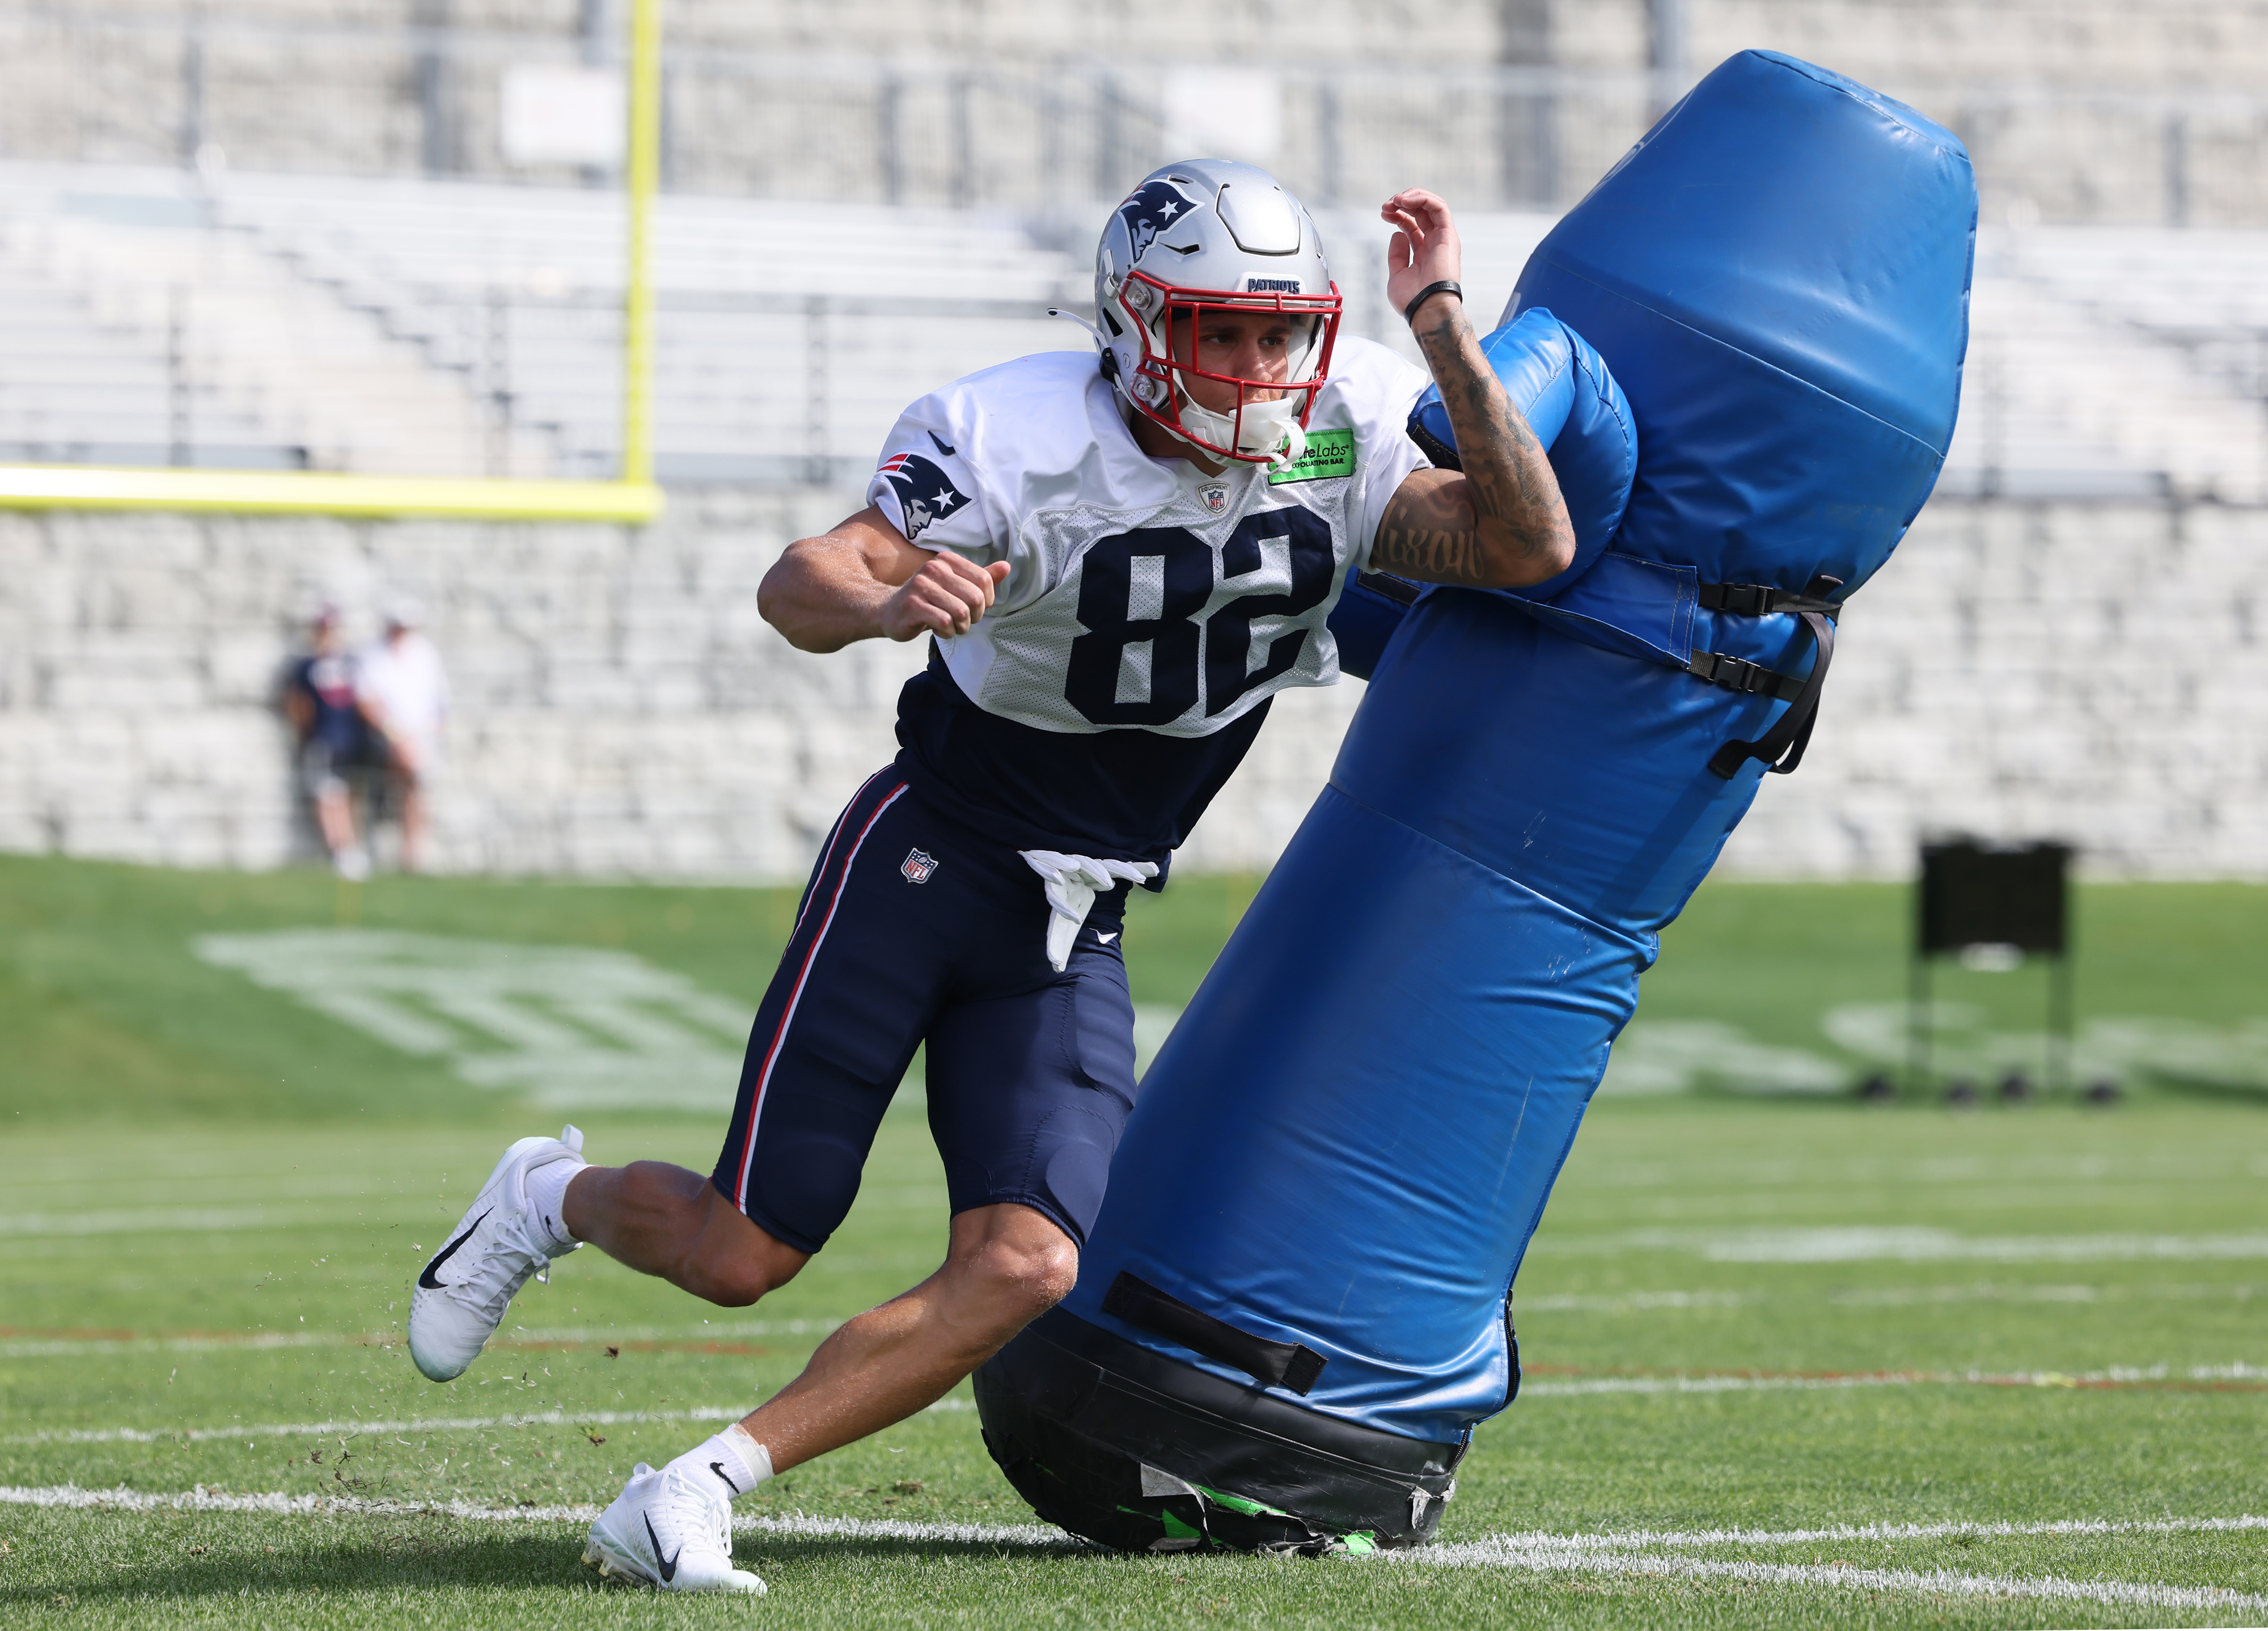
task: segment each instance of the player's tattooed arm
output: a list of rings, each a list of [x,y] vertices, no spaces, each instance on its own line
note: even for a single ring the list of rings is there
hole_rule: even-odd
[[[759,613],[799,650],[825,653],[869,637],[906,641],[925,634],[950,637],[967,632],[993,603],[997,588],[1010,572],[1005,562],[982,566],[949,550],[924,550],[910,543],[878,507],[871,506],[826,533],[792,543],[758,586]]]
[[[1422,469],[1407,477],[1388,505],[1369,557],[1371,568],[1420,580],[1496,587],[1521,587],[1554,576],[1572,564],[1575,542],[1556,479],[1540,440],[1506,395],[1457,295],[1445,292],[1432,295],[1410,315],[1416,337],[1439,386],[1460,454],[1462,473]],[[1430,284],[1458,277],[1460,250],[1451,214],[1441,199],[1413,188],[1388,201],[1381,213],[1397,229],[1389,253],[1388,299],[1406,303]]]

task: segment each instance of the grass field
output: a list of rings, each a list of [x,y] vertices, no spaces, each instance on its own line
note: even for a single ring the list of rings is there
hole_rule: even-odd
[[[858,1210],[813,1271],[755,1310],[713,1310],[584,1251],[522,1296],[499,1344],[456,1384],[426,1384],[398,1347],[406,1283],[508,1139],[573,1116],[598,1159],[712,1160],[736,1047],[794,904],[784,892],[387,881],[350,892],[306,873],[245,877],[0,859],[0,1620],[9,1625],[538,1626],[663,1622],[1450,1625],[2264,1625],[2268,1618],[2268,1103],[2261,1072],[2268,889],[2123,886],[2081,893],[2083,1064],[2124,1086],[2118,1105],[1860,1106],[1847,1096],[1904,985],[1904,891],[1873,886],[1712,886],[1669,937],[1631,1040],[1631,1065],[1588,1120],[1519,1284],[1524,1394],[1479,1434],[1436,1549],[1367,1561],[1105,1557],[1040,1528],[990,1465],[962,1396],[743,1501],[738,1550],[772,1585],[758,1602],[671,1600],[592,1584],[577,1564],[581,1530],[635,1459],[662,1460],[785,1381],[828,1326],[925,1273],[943,1243],[943,1186],[910,1091],[886,1124]],[[1127,934],[1137,996],[1156,1021],[1184,1001],[1250,892],[1248,881],[1191,878],[1135,909]],[[1950,971],[1940,980],[1949,1060],[1983,1079],[2036,1051],[2037,976]],[[587,998],[584,1028],[528,995],[551,985]],[[349,985],[384,998],[376,1009],[328,1001]]]

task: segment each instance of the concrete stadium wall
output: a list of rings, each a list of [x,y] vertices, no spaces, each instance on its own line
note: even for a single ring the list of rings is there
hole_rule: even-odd
[[[1845,614],[1819,727],[1805,762],[1793,776],[1771,778],[1727,850],[1725,868],[1754,875],[1904,875],[1925,833],[2072,839],[2096,874],[2138,876],[2268,876],[2268,510],[2199,504],[1938,501],[1927,507],[1890,563]]]
[[[841,493],[684,493],[653,529],[129,516],[0,515],[0,848],[178,864],[270,867],[315,854],[274,701],[297,623],[319,599],[336,600],[366,634],[384,597],[405,590],[423,597],[455,687],[456,719],[436,800],[435,866],[448,870],[599,876],[788,879],[801,874],[844,796],[891,754],[894,696],[921,649],[870,643],[826,658],[794,653],[755,616],[755,585],[786,540],[827,525],[852,506]],[[2098,874],[2268,876],[2268,512],[2214,506],[1944,501],[1929,508],[1891,565],[1848,614],[1818,736],[1800,772],[1769,779],[1723,868],[1765,875],[1902,875],[1925,830],[2073,838]],[[1283,697],[1258,747],[1181,857],[1191,870],[1263,867],[1282,848],[1322,781],[1362,688],[1356,683]]]
[[[327,599],[342,608],[357,640],[372,638],[379,606],[402,592],[423,598],[452,680],[455,712],[434,798],[433,866],[441,870],[588,875],[785,879],[802,873],[849,792],[896,751],[892,725],[898,687],[924,661],[924,647],[871,642],[822,658],[793,651],[756,616],[755,585],[788,540],[825,528],[858,505],[842,494],[683,493],[657,528],[398,524],[148,516],[0,515],[0,848],[173,864],[269,867],[319,853],[290,771],[288,739],[276,709],[279,678],[309,610]],[[1191,866],[1263,866],[1298,825],[1359,690],[1351,688],[1295,697],[1186,858]]]
[[[1987,209],[2058,222],[2268,225],[2268,5],[2255,0],[960,0],[951,4],[890,0],[671,0],[665,147],[670,183],[693,191],[1017,207],[1108,196],[1186,144],[1159,123],[1174,74],[1229,65],[1274,77],[1217,85],[1208,125],[1240,129],[1230,103],[1268,103],[1269,159],[1312,201],[1366,199],[1417,181],[1469,204],[1568,203],[1645,128],[1661,99],[1734,50],[1768,46],[1824,63],[1908,100],[1959,130],[1976,153]],[[502,72],[512,62],[605,60],[619,39],[624,0],[144,0],[128,8],[0,13],[0,157],[170,164],[214,147],[240,168],[572,179],[567,166],[515,172],[500,156]],[[1483,81],[1494,67],[1569,70],[1555,90],[1508,93]]]

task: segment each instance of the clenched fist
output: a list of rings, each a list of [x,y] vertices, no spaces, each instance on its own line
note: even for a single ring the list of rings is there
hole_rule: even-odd
[[[997,588],[1009,576],[1010,565],[1000,561],[982,567],[950,550],[938,550],[883,602],[880,616],[882,631],[890,639],[903,642],[927,633],[946,638],[966,633],[994,602]]]

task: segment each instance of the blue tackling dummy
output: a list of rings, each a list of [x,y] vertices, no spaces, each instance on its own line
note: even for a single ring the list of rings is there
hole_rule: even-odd
[[[1506,1407],[1519,1388],[1511,1291],[1520,1261],[1665,926],[1697,887],[1770,769],[1793,770],[1809,733],[1842,601],[1881,565],[1930,492],[1951,439],[1963,353],[1977,199],[1959,141],[1909,108],[1803,62],[1758,51],[1730,58],[1676,105],[1537,247],[1487,351],[1551,454],[1580,542],[1568,573],[1520,593],[1350,591],[1333,623],[1349,669],[1375,671],[1329,782],[1144,1082],[1072,1294],[976,1375],[990,1448],[1040,1515],[1111,1546],[1155,1551],[1211,1545],[1320,1551],[1418,1544],[1435,1532],[1475,1423]],[[1442,461],[1455,456],[1439,403],[1421,400],[1411,433]]]

